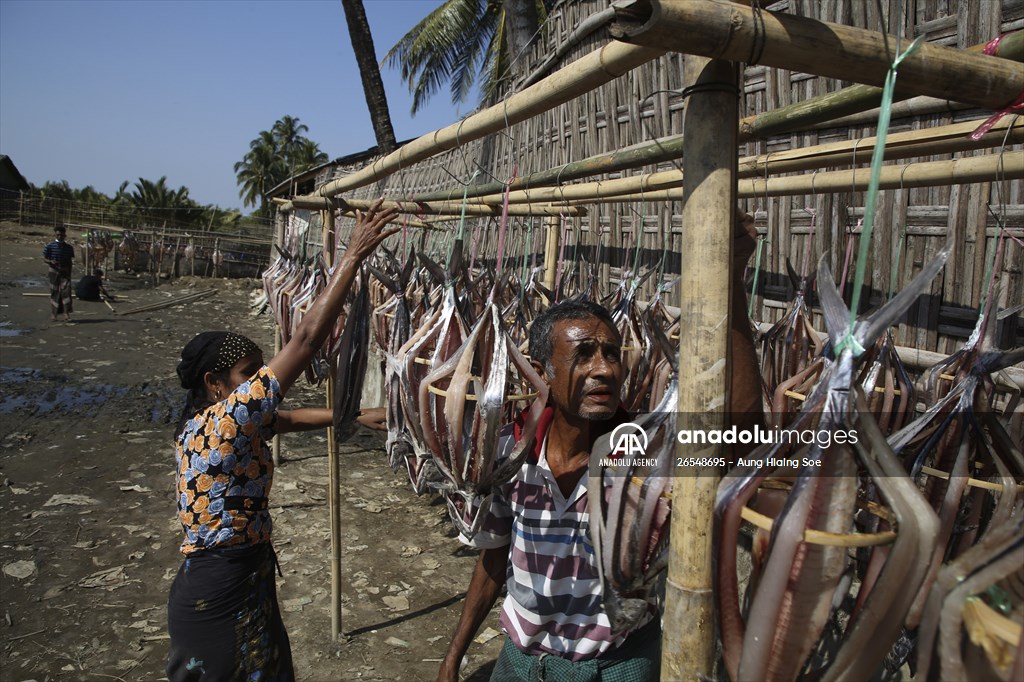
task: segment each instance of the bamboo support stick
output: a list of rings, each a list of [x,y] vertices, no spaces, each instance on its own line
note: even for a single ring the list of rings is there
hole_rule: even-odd
[[[545,288],[554,293],[556,276],[558,265],[558,256],[561,225],[558,217],[551,216],[545,219],[545,226],[547,231],[544,258],[544,270],[542,282]],[[548,301],[549,305],[554,301]]]
[[[639,47],[611,42],[592,52],[539,82],[509,97],[501,103],[472,115],[461,121],[420,137],[355,173],[328,183],[316,191],[315,195],[330,197],[376,182],[419,161],[493,133],[564,103],[662,55],[664,50]]]
[[[1005,142],[1009,145],[1024,142],[1024,125],[1017,125],[1006,135],[1013,120],[1009,118],[1002,120],[977,142],[968,136],[982,123],[983,119],[942,126],[927,130],[917,130],[891,134],[887,138],[885,157],[888,161],[998,146]],[[869,162],[877,137],[868,137],[788,150],[740,159],[738,166],[738,177],[763,179],[765,175]],[[536,202],[581,201],[681,187],[682,172],[677,169],[559,187],[546,187],[509,192],[510,204]],[[504,195],[494,194],[470,199],[469,207],[481,204],[500,206]]]
[[[381,209],[396,208],[402,213],[440,215],[454,217],[464,214],[468,216],[501,217],[501,207],[481,204],[466,206],[464,210],[461,202],[425,202],[403,201],[384,201]],[[563,215],[582,216],[587,214],[585,208],[575,208],[567,210],[564,206],[535,205],[527,207],[521,206],[513,206],[509,208],[508,215],[521,216],[542,216]],[[344,215],[354,215],[355,210],[366,210],[375,202],[370,200],[350,199],[340,199],[335,202],[340,205]],[[294,200],[280,205],[280,211],[289,212],[305,203],[304,198],[299,204],[295,204]],[[410,220],[408,225],[423,228],[430,228],[424,223]]]
[[[688,238],[687,248],[682,251],[680,297],[682,337],[679,348],[679,398],[680,428],[722,428],[728,375],[723,360],[727,353],[729,323],[731,227],[735,211],[738,110],[735,67],[728,62],[686,57],[684,65],[684,83],[709,87],[689,97],[684,120],[684,134],[687,144],[683,159],[685,196],[682,219]],[[716,640],[712,588],[712,519],[718,476],[713,468],[676,479],[673,501],[662,654],[662,679],[693,680],[712,675]],[[686,452],[686,456],[715,457],[722,446],[711,445],[699,452]]]
[[[934,161],[882,167],[880,189],[904,189],[987,182],[1003,179],[1011,180],[1024,178],[1024,154],[1015,151],[1005,154],[995,154],[944,161]],[[747,178],[738,181],[738,198],[748,198],[790,196],[829,192],[866,191],[868,183],[870,168],[817,172],[778,178]],[[585,203],[643,202],[680,201],[683,197],[682,190],[674,188],[588,199]]]
[[[215,288],[193,293],[166,301],[150,304],[121,312],[117,314],[121,316],[142,312],[148,312],[174,306],[175,305],[194,302],[215,294],[217,291]]]
[[[881,33],[803,17],[763,10],[724,0],[634,0],[617,4],[617,21],[610,26],[612,36],[631,43],[709,57],[756,63],[881,87],[895,55],[898,38]],[[923,42],[915,53],[904,59],[899,68],[898,93],[933,96],[991,109],[1001,109],[1016,99],[1024,88],[1024,71],[1018,63],[1009,60]]]
[[[275,217],[272,238],[271,256],[274,252],[274,246],[280,247],[284,247],[285,221],[279,212]],[[272,438],[271,445],[272,459],[275,467],[280,464],[281,448],[281,435],[276,433]],[[274,357],[282,350],[282,337],[280,325],[278,324],[275,315],[275,320],[273,329],[274,347]]]
[[[327,428],[329,480],[329,499],[331,550],[331,617],[332,639],[337,642],[342,634],[342,576],[341,553],[342,546],[341,525],[341,469],[333,425]],[[336,239],[334,210],[332,208],[322,211],[324,229],[323,238],[323,251],[325,264],[331,268],[334,264]],[[326,408],[333,409],[336,388],[333,375],[329,374],[326,383]]]

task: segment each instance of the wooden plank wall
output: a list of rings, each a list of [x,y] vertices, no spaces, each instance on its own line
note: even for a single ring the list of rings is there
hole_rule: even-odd
[[[995,248],[999,220],[1019,239],[1024,238],[1024,182],[1016,181],[880,192],[864,301],[877,306],[888,292],[894,262],[899,258],[896,289],[912,278],[948,239],[955,246],[948,266],[898,328],[897,344],[948,354],[960,346],[973,327],[985,285],[985,267]],[[504,180],[657,138],[682,132],[682,55],[668,54],[574,100],[502,132],[421,163],[349,196],[410,198],[421,192],[450,188],[455,201],[474,170],[481,170],[480,181]],[[813,220],[809,269],[825,254],[836,274],[842,273],[847,244],[859,240],[865,193],[859,191],[747,200],[741,205],[756,216],[758,229],[767,239],[754,316],[757,321],[778,321],[791,299],[785,260],[801,271]],[[921,34],[934,43],[964,47],[986,42],[1001,32],[1024,27],[1024,0],[881,0],[881,13],[873,0],[786,0],[765,5],[767,9],[898,34],[910,40]],[[678,255],[686,243],[678,201],[591,205],[588,217],[567,220],[566,257],[597,264],[605,291],[616,286],[624,267],[632,268],[640,241],[640,269],[662,268],[666,281],[679,272]],[[746,67],[740,116],[773,110],[849,84],[752,64]],[[609,6],[604,0],[582,0],[557,4],[516,82],[521,83],[587,17]],[[806,131],[747,142],[739,148],[740,157],[875,135],[874,124]],[[510,218],[507,255],[521,268],[523,252],[539,265],[543,262],[543,218]],[[1024,301],[1024,248],[1010,240],[1006,245],[998,297],[1003,308]],[[892,120],[891,132],[927,128],[986,116],[986,111],[960,111]],[[467,251],[478,228],[480,257],[494,259],[497,240],[497,219],[467,219]],[[1001,322],[1001,346],[1024,344],[1024,316],[1018,313]],[[607,41],[606,30],[600,29],[570,48],[559,65],[574,61]],[[673,162],[601,176],[608,179],[673,168]],[[446,233],[432,233],[424,240],[428,249],[443,250]],[[317,179],[318,186],[353,169],[336,168]],[[642,295],[651,296],[656,278],[651,278]],[[919,161],[947,159],[958,155],[928,157]],[[1022,153],[1020,144],[1003,153]],[[856,165],[869,166],[868,153]],[[451,228],[459,221],[441,223]]]

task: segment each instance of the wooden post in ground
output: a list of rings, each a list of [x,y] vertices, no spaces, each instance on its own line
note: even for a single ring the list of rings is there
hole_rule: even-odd
[[[272,258],[275,250],[275,246],[283,245],[284,233],[284,224],[277,224],[272,235],[272,242],[270,252],[270,257]],[[274,340],[274,356],[282,350],[282,339],[281,330],[275,318],[274,330],[273,334]],[[271,444],[273,461],[276,467],[280,462],[280,435],[274,435]]]
[[[679,351],[679,429],[722,429],[728,382],[726,362],[729,324],[731,232],[735,213],[738,107],[737,73],[733,63],[687,56],[684,65],[684,84],[705,88],[688,97],[684,119],[683,198],[682,226],[689,245],[682,252],[680,309],[682,334]],[[688,471],[676,479],[674,487],[662,655],[661,679],[689,682],[712,677],[716,642],[712,573],[712,522],[718,475],[715,467]],[[678,454],[688,457],[717,457],[723,453],[721,445],[710,445],[699,451],[679,449]]]
[[[332,638],[336,641],[341,638],[342,618],[341,566],[341,516],[340,483],[341,471],[333,425],[327,429],[329,476],[329,498],[331,545],[331,616]],[[324,231],[323,239],[325,264],[329,267],[334,265],[335,233],[335,224],[333,208],[322,211]],[[335,388],[333,375],[329,374],[326,383],[326,407],[333,410]]]
[[[547,231],[544,258],[543,286],[550,291],[554,292],[558,262],[558,256],[560,241],[560,219],[556,216],[547,216],[544,222]],[[547,302],[551,306],[553,300]]]

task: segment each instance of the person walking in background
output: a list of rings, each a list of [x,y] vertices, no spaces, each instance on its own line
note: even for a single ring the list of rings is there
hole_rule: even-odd
[[[65,322],[71,322],[72,302],[72,286],[71,282],[72,266],[74,259],[74,248],[65,241],[66,235],[66,228],[61,224],[55,228],[54,235],[55,239],[44,247],[43,258],[49,266],[48,278],[50,287],[51,311],[51,321],[57,321],[58,315],[63,314]]]

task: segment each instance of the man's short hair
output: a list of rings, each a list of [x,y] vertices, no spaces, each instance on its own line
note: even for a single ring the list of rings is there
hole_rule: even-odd
[[[551,371],[550,359],[553,351],[552,332],[555,322],[566,320],[578,320],[595,317],[605,322],[618,333],[617,328],[608,310],[600,304],[590,301],[579,301],[569,300],[557,304],[546,310],[534,320],[530,330],[529,349],[531,359],[541,364],[546,370]]]
[[[65,226],[61,225],[59,225],[54,228],[54,233],[59,233],[63,234],[67,231]]]
[[[102,277],[104,275],[104,271],[100,268],[96,266],[93,270],[93,275],[98,277]]]

